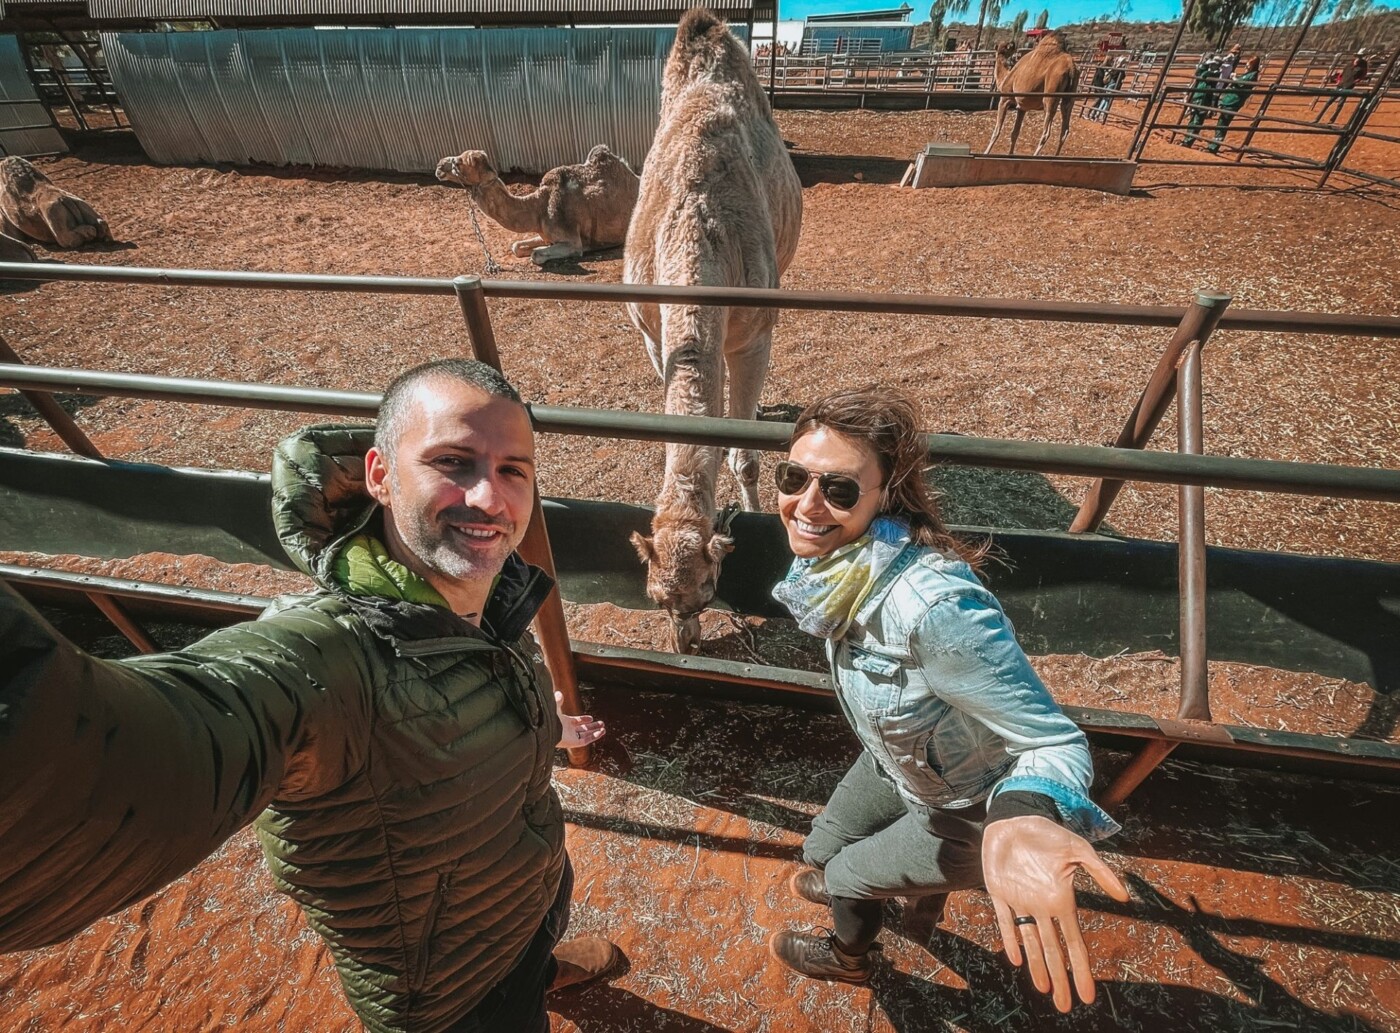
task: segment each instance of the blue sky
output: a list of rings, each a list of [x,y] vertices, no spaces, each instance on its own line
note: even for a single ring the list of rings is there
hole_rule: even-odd
[[[1117,7],[1115,0],[1003,0],[1003,18],[1010,18],[1023,8],[1029,10],[1032,22],[1042,9],[1049,9],[1051,26],[1085,20],[1110,13]],[[894,8],[905,2],[915,9],[910,19],[916,22],[926,20],[930,0],[845,0],[779,0],[780,17],[784,20],[801,19],[811,14]],[[1131,7],[1127,15],[1128,20],[1175,20],[1181,16],[1182,0],[1131,0]],[[1400,7],[1400,0],[1382,0],[1380,7]],[[978,0],[972,0],[970,18],[975,22]]]

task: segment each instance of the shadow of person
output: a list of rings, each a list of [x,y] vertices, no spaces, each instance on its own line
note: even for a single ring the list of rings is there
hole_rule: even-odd
[[[638,995],[614,985],[597,984],[572,992],[550,995],[549,1010],[573,1023],[581,1033],[611,1033],[626,1029],[643,1029],[660,1033],[735,1033],[725,1028],[696,1017],[658,1005]]]
[[[877,1004],[897,1033],[997,1033],[1059,1029],[1085,1033],[1116,1033],[1174,1028],[1211,1031],[1268,1028],[1306,1030],[1310,1033],[1382,1033],[1381,1029],[1354,1015],[1332,1015],[1307,1005],[1264,974],[1259,960],[1227,949],[1210,937],[1187,936],[1188,942],[1206,961],[1216,966],[1246,1000],[1174,984],[1108,979],[1098,979],[1096,1001],[1091,1005],[1077,1004],[1068,1015],[1059,1015],[1049,997],[1035,990],[1025,969],[1014,970],[1005,956],[946,931],[929,942],[929,953],[967,983],[967,989],[945,986],[887,965],[880,967],[870,985]]]

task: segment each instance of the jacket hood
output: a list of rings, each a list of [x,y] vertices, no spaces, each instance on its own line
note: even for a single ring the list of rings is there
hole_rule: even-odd
[[[337,590],[332,577],[335,559],[350,537],[365,529],[372,521],[378,523],[378,504],[366,493],[364,458],[374,439],[374,426],[364,425],[325,424],[308,427],[280,441],[274,452],[271,473],[273,519],[278,538],[293,563],[326,590]]]

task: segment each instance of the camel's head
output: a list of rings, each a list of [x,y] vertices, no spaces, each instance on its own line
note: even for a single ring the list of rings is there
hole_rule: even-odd
[[[440,160],[436,167],[436,179],[447,182],[454,182],[469,187],[477,186],[498,176],[484,151],[468,150],[459,155],[446,157]]]
[[[640,559],[648,567],[647,593],[657,606],[667,610],[672,617],[672,649],[679,653],[699,653],[701,635],[699,614],[714,598],[722,561],[735,546],[728,532],[734,509],[728,508],[713,522],[697,517],[674,518],[660,513],[653,523],[653,534],[650,538],[635,532],[631,539]]]
[[[1005,41],[996,48],[996,52],[1005,60],[1010,60],[1016,52],[1016,45],[1010,41]]]

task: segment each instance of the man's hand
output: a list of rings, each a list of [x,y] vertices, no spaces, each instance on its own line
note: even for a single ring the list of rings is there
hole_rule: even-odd
[[[1023,816],[989,823],[984,833],[982,853],[984,879],[993,902],[1006,954],[1013,965],[1020,966],[1023,942],[1033,983],[1041,993],[1052,992],[1056,1009],[1068,1013],[1073,1003],[1061,940],[1063,934],[1078,995],[1085,1004],[1093,1002],[1095,991],[1089,956],[1077,918],[1073,881],[1076,869],[1083,866],[1109,895],[1120,902],[1129,900],[1128,890],[1085,839],[1042,816]]]
[[[604,722],[594,720],[590,715],[577,716],[565,714],[562,709],[563,695],[557,690],[554,694],[562,725],[562,735],[557,747],[567,749],[572,749],[586,746],[601,739],[606,733]]]

